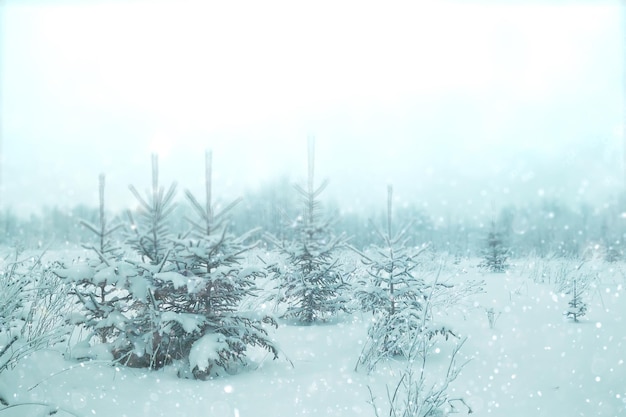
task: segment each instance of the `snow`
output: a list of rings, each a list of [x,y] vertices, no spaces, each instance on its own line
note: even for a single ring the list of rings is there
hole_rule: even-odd
[[[156,274],[153,276],[157,279],[168,282],[171,282],[175,289],[183,287],[187,284],[188,278],[180,273],[174,272],[161,272]]]
[[[174,321],[180,323],[184,331],[188,333],[192,333],[199,330],[205,320],[202,316],[186,313],[178,313],[169,311],[161,314],[161,318],[162,322]]]
[[[186,276],[174,271],[168,272],[162,272],[154,274],[155,278],[165,282],[171,282],[172,286],[176,289],[186,287],[189,294],[194,294],[201,290],[204,286],[206,282],[202,278],[195,276]]]
[[[112,265],[104,268],[95,274],[93,279],[95,283],[105,282],[105,281],[111,284],[115,283],[115,284],[125,281],[123,280],[131,279],[137,276],[137,272],[133,265],[131,265],[125,262],[117,262]]]
[[[84,314],[77,312],[69,312],[67,316],[67,321],[72,324],[76,325],[84,323],[86,320],[86,318]]]
[[[142,277],[138,277],[134,279],[131,279],[129,283],[130,291],[133,295],[133,296],[139,300],[144,301],[147,299],[148,291],[149,287],[149,283],[146,279],[142,279]]]
[[[238,275],[238,279],[242,279],[247,278],[256,274],[263,274],[264,272],[261,268],[255,267],[248,267],[241,269],[241,270]]]
[[[471,300],[455,308],[446,306],[434,311],[435,323],[444,323],[467,341],[461,349],[459,361],[470,360],[450,387],[451,398],[464,398],[476,417],[626,416],[626,304],[624,298],[626,264],[598,265],[596,281],[583,298],[589,308],[578,324],[565,317],[570,297],[555,291],[555,282],[535,282],[522,260],[507,274],[483,273],[475,267],[480,261],[475,259],[457,267],[467,272],[454,275],[445,282],[460,283],[471,280],[484,281],[484,292],[472,296]],[[325,324],[306,326],[280,325],[274,336],[281,349],[281,358],[275,361],[264,351],[250,351],[252,365],[241,373],[204,381],[182,379],[177,376],[175,365],[156,371],[128,368],[100,360],[79,362],[65,358],[65,347],[37,352],[22,361],[14,368],[0,374],[0,396],[14,403],[47,403],[59,407],[58,417],[71,416],[64,409],[80,416],[140,417],[205,416],[374,416],[368,386],[372,389],[381,416],[388,415],[386,386],[393,387],[398,382],[404,361],[397,359],[383,363],[370,374],[353,370],[366,338],[371,313],[352,313]],[[202,369],[226,345],[221,335],[210,334],[201,338],[193,345],[190,362]],[[444,374],[457,339],[439,342],[428,358],[428,374],[434,381]],[[41,417],[44,407],[35,405],[6,409],[0,413],[4,417]],[[499,317],[491,329],[487,312],[491,310]],[[83,344],[83,352],[86,357],[99,356]],[[456,405],[459,416],[468,414],[462,406]]]
[[[109,283],[113,282],[117,282],[118,277],[115,270],[115,267],[106,267],[95,273],[93,277],[93,282],[96,284],[100,284],[105,282]]]
[[[128,318],[118,311],[111,311],[107,316],[96,324],[94,328],[97,329],[101,328],[114,327],[121,330],[124,330],[128,321]]]
[[[73,346],[69,353],[69,357],[80,360],[88,359],[95,360],[102,360],[109,361],[113,360],[113,357],[109,350],[108,346],[104,344],[100,344],[92,345],[87,341],[83,341]]]
[[[225,340],[223,335],[219,334],[207,334],[196,341],[192,346],[189,357],[190,366],[191,370],[197,367],[200,371],[206,371],[209,365],[209,361],[217,361],[219,358],[219,352],[222,350],[228,349],[228,345]]]
[[[93,268],[89,265],[85,263],[81,263],[66,269],[60,268],[54,269],[54,273],[58,276],[69,280],[78,282],[82,280],[92,278],[94,274]]]

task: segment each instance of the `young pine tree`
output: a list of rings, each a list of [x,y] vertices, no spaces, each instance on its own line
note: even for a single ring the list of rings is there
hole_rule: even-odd
[[[495,221],[492,221],[490,230],[488,233],[483,250],[483,260],[480,266],[491,272],[496,272],[498,273],[505,272],[508,267],[507,261],[510,253],[509,249],[506,247],[502,233],[498,231]]]
[[[79,318],[93,333],[101,347],[82,346],[76,350],[75,356],[93,357],[93,353],[107,351],[113,359],[125,365],[137,367],[160,368],[180,357],[176,339],[167,331],[159,302],[155,297],[155,275],[169,268],[168,259],[172,249],[172,237],[168,227],[168,222],[174,205],[175,185],[170,186],[166,194],[158,179],[158,158],[152,155],[152,186],[144,199],[133,186],[129,188],[138,200],[139,204],[137,220],[128,212],[131,225],[131,232],[126,241],[131,248],[135,250],[137,256],[123,252],[108,239],[118,226],[109,227],[104,210],[104,176],[100,181],[100,210],[99,225],[82,223],[97,236],[97,244],[88,246],[97,256],[93,259],[57,271],[58,275],[72,280],[75,284],[75,294],[82,305],[84,318]],[[85,343],[95,342],[91,336]]]
[[[247,365],[246,354],[249,346],[257,346],[270,352],[277,358],[279,350],[269,337],[265,325],[278,325],[271,317],[239,311],[240,304],[246,298],[253,296],[256,290],[255,279],[265,274],[260,268],[242,265],[243,255],[255,246],[246,244],[254,230],[237,237],[228,232],[227,222],[229,213],[239,200],[232,203],[217,214],[212,204],[211,175],[211,153],[206,153],[205,185],[206,203],[202,204],[187,190],[186,196],[198,219],[189,219],[192,229],[187,235],[175,240],[169,272],[157,273],[154,277],[154,296],[157,301],[168,331],[178,342],[178,346],[186,360],[186,368],[183,373],[191,372],[194,377],[203,379],[224,372],[232,372],[237,365]]]
[[[568,308],[565,314],[567,318],[571,318],[574,322],[578,322],[578,319],[586,314],[587,310],[587,304],[583,301],[582,297],[584,288],[581,288],[576,279],[572,281],[572,285],[570,293],[572,297],[568,304]]]
[[[170,229],[171,216],[175,208],[176,183],[172,183],[167,190],[159,183],[158,155],[152,154],[152,186],[145,192],[145,199],[134,186],[130,185],[129,188],[139,204],[135,217],[131,211],[127,212],[131,230],[125,242],[135,251],[136,258],[127,260],[134,266],[137,276],[132,280],[134,312],[130,317],[130,322],[126,324],[123,336],[118,339],[113,355],[124,359],[122,363],[138,367],[161,368],[174,360],[183,358],[179,340],[167,330],[167,321],[163,314],[162,303],[156,298],[157,284],[156,275],[170,270],[174,236]]]
[[[291,241],[282,241],[270,235],[269,240],[276,245],[287,258],[287,267],[281,270],[274,265],[270,266],[269,271],[278,281],[281,301],[288,305],[283,317],[294,318],[301,323],[307,324],[328,319],[341,311],[346,311],[347,300],[345,296],[349,284],[344,281],[336,253],[346,245],[344,235],[335,236],[332,231],[330,219],[323,218],[319,197],[329,183],[325,182],[316,189],[314,183],[314,141],[310,138],[308,153],[308,180],[306,189],[296,185],[295,187],[303,202],[303,212],[295,224],[295,239]]]
[[[366,265],[368,276],[359,282],[355,293],[356,299],[360,301],[362,310],[373,312],[373,319],[368,330],[368,337],[356,367],[363,365],[371,372],[381,359],[394,356],[408,357],[418,339],[431,340],[437,333],[447,337],[453,333],[444,327],[438,328],[431,326],[427,302],[437,284],[427,285],[423,279],[417,277],[414,271],[418,264],[417,259],[425,248],[416,248],[407,245],[410,224],[394,234],[392,218],[392,187],[388,186],[386,231],[382,231],[372,223],[372,227],[382,242],[381,246],[373,247],[367,254],[354,249],[362,258],[362,262]]]
[[[125,334],[131,326],[133,319],[142,308],[136,301],[135,294],[144,292],[145,286],[137,286],[137,272],[134,266],[123,259],[123,251],[112,239],[113,234],[120,228],[121,224],[110,224],[105,213],[105,175],[99,175],[99,215],[97,225],[81,219],[81,224],[95,235],[95,243],[86,244],[82,246],[92,252],[93,256],[84,260],[79,260],[70,265],[62,264],[53,271],[58,276],[71,282],[73,294],[81,307],[81,311],[71,316],[71,321],[76,324],[82,324],[92,332],[87,338],[73,349],[73,356],[77,358],[94,358],[99,354],[112,354],[127,344]],[[97,343],[106,349],[93,348],[92,343]]]
[[[143,264],[155,266],[157,271],[167,259],[168,253],[171,249],[171,232],[169,228],[169,217],[175,208],[174,197],[176,193],[176,183],[171,184],[167,191],[159,184],[158,158],[156,154],[152,154],[152,188],[146,191],[146,198],[143,198],[136,188],[130,184],[129,188],[139,204],[137,221],[131,211],[127,212],[131,226],[132,233],[128,237],[127,242],[141,258]]]
[[[90,247],[97,255],[96,259],[59,270],[57,275],[72,279],[76,286],[76,294],[83,306],[86,318],[81,321],[94,333],[115,359],[128,366],[159,368],[179,359],[184,365],[182,373],[202,378],[233,370],[236,364],[245,364],[248,346],[257,346],[272,352],[276,358],[278,350],[268,336],[265,324],[276,325],[272,319],[238,311],[241,300],[254,294],[254,278],[263,274],[258,268],[241,266],[242,255],[253,246],[244,244],[249,235],[235,237],[227,233],[225,214],[235,203],[216,216],[211,205],[211,159],[207,154],[206,205],[201,205],[190,192],[185,193],[200,220],[191,220],[193,228],[185,237],[175,237],[168,228],[173,207],[174,184],[165,192],[158,182],[158,162],[155,156],[152,161],[152,187],[144,199],[131,187],[140,204],[137,222],[129,212],[132,232],[127,241],[136,252],[135,259],[122,259],[122,253],[107,239],[115,228],[108,228],[104,213],[104,180],[101,179],[101,213],[99,226],[85,225],[97,235],[99,244]]]

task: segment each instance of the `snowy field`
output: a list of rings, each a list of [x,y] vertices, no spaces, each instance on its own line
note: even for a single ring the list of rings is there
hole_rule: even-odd
[[[0,417],[296,417],[300,416],[381,417],[626,417],[626,117],[624,96],[626,1],[470,1],[336,2],[149,0],[0,0],[0,89]]]
[[[462,300],[456,307],[434,312],[437,321],[452,327],[460,339],[438,340],[428,357],[427,372],[429,382],[436,383],[444,375],[456,342],[467,337],[457,359],[459,363],[469,360],[449,389],[449,399],[461,398],[466,402],[450,401],[445,413],[457,415],[490,416],[517,417],[540,416],[626,416],[626,338],[625,265],[618,263],[587,262],[583,268],[591,283],[584,296],[589,311],[577,324],[564,316],[570,297],[559,292],[560,281],[575,262],[533,260],[518,260],[507,274],[482,273],[476,266],[480,260],[466,260],[460,265],[448,265],[444,274],[449,283],[484,280],[483,292]],[[281,416],[375,416],[370,393],[374,395],[379,417],[390,415],[387,386],[392,392],[406,363],[399,359],[382,363],[371,373],[354,369],[367,336],[368,313],[352,313],[324,325],[298,326],[283,322],[273,334],[282,351],[281,358],[273,361],[264,351],[253,353],[254,367],[239,374],[203,381],[178,378],[174,366],[157,371],[126,368],[101,361],[81,362],[66,360],[68,346],[38,352],[23,360],[15,368],[0,374],[0,393],[13,404],[28,404],[2,410],[0,416],[45,416],[52,411],[46,404],[58,406],[57,416],[210,416],[214,417]]]

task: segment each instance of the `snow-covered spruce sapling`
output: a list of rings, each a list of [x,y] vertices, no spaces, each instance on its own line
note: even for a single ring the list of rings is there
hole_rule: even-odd
[[[122,318],[118,316],[121,333],[115,342],[112,350],[114,357],[126,365],[138,367],[160,368],[181,357],[178,341],[164,330],[162,307],[155,296],[155,275],[168,270],[169,264],[168,258],[173,250],[173,235],[170,229],[170,217],[175,207],[174,198],[176,191],[176,183],[171,184],[166,191],[159,183],[158,155],[152,155],[152,187],[146,191],[144,199],[133,185],[128,187],[139,203],[136,217],[131,211],[127,212],[130,223],[130,231],[125,242],[135,251],[137,258],[133,259],[128,253],[125,261],[132,266],[134,277],[128,276],[126,289],[130,298],[130,309]]]
[[[259,314],[239,311],[241,301],[255,294],[255,279],[265,273],[259,268],[242,266],[243,254],[255,246],[246,244],[255,230],[238,237],[228,233],[228,214],[239,201],[234,201],[217,214],[212,204],[211,167],[211,152],[206,154],[205,186],[206,199],[203,205],[187,190],[186,197],[196,215],[196,219],[188,219],[192,228],[186,236],[174,240],[169,269],[154,275],[154,296],[160,307],[163,322],[171,337],[175,337],[186,362],[187,369],[182,369],[183,373],[191,372],[194,377],[202,379],[225,372],[232,372],[237,365],[246,364],[246,354],[249,346],[257,346],[270,352],[277,358],[278,349],[268,335],[265,325],[278,326],[273,318]]]
[[[135,187],[130,184],[129,188],[139,204],[137,220],[131,211],[127,212],[131,226],[132,233],[127,237],[127,242],[140,256],[144,264],[159,266],[166,260],[167,254],[171,247],[170,239],[172,235],[169,226],[169,217],[175,208],[174,197],[176,193],[176,183],[171,184],[167,191],[159,185],[158,168],[158,155],[152,155],[152,188],[146,191],[146,198],[144,199]]]
[[[158,182],[158,162],[155,156],[152,161],[152,188],[143,199],[133,186],[131,190],[140,203],[139,214],[136,218],[129,213],[132,227],[128,242],[137,254],[133,260],[129,254],[120,261],[119,253],[107,248],[113,247],[102,238],[100,247],[91,247],[98,256],[96,260],[60,270],[58,274],[74,279],[80,289],[77,293],[87,313],[86,326],[105,339],[113,358],[128,366],[158,368],[178,359],[189,365],[195,376],[201,377],[218,374],[218,369],[231,370],[235,362],[244,362],[247,347],[253,345],[260,346],[277,354],[277,350],[267,336],[264,323],[276,324],[273,320],[265,317],[259,318],[237,313],[238,301],[254,292],[253,279],[263,272],[257,269],[238,266],[241,256],[249,247],[244,244],[245,236],[235,238],[228,234],[221,215],[213,216],[210,200],[210,156],[207,156],[207,205],[203,208],[188,191],[186,195],[200,216],[200,221],[192,221],[193,230],[184,237],[175,237],[168,228],[172,212],[175,189],[173,185],[165,192]],[[100,237],[109,235],[102,215],[100,227],[89,226]]]
[[[392,201],[393,189],[389,185],[387,199],[387,221],[385,233],[373,224],[371,225],[383,242],[382,246],[373,248],[366,253],[353,249],[360,254],[368,273],[367,278],[359,281],[354,293],[363,311],[371,311],[374,315],[368,331],[368,337],[355,368],[365,366],[370,373],[379,361],[387,357],[398,356],[408,357],[409,350],[413,349],[416,340],[427,341],[438,335],[448,338],[453,332],[444,326],[434,326],[430,321],[427,309],[428,301],[438,287],[437,283],[427,284],[422,278],[418,278],[414,271],[418,264],[417,258],[424,251],[424,247],[418,248],[407,246],[407,232],[411,223],[397,233],[393,232],[392,211]]]
[[[495,221],[491,221],[491,227],[486,238],[483,250],[483,260],[480,266],[490,272],[502,273],[506,271],[508,267],[507,261],[509,257],[509,250],[505,244],[503,235],[497,228]]]
[[[586,315],[588,306],[584,300],[584,296],[592,283],[593,279],[592,274],[583,268],[587,261],[583,261],[576,264],[572,270],[571,262],[562,262],[560,270],[562,276],[556,281],[558,294],[570,295],[570,299],[568,303],[568,307],[564,313],[566,317],[571,319],[575,322],[578,322],[580,317]]]
[[[346,294],[349,284],[345,282],[338,260],[338,251],[345,247],[345,235],[333,235],[331,221],[323,216],[319,197],[329,183],[325,181],[316,189],[314,183],[314,141],[310,138],[308,153],[308,180],[306,189],[296,185],[296,189],[303,201],[303,213],[295,223],[295,239],[291,241],[283,241],[268,234],[268,240],[275,245],[287,258],[287,267],[281,268],[271,264],[267,270],[278,281],[279,301],[285,303],[287,307],[283,317],[296,319],[299,323],[308,324],[327,320],[341,311],[347,311],[347,301]]]
[[[570,294],[572,297],[568,303],[568,308],[565,314],[567,318],[573,319],[574,322],[578,322],[580,317],[584,316],[587,311],[587,305],[582,298],[584,292],[576,279],[573,279]]]
[[[130,279],[137,276],[134,267],[123,260],[123,251],[112,239],[112,235],[120,228],[122,224],[109,224],[105,210],[105,175],[99,175],[99,211],[98,224],[93,224],[81,219],[81,224],[96,235],[95,243],[86,244],[82,246],[91,251],[93,256],[84,260],[79,260],[70,265],[62,264],[54,270],[55,274],[71,283],[72,288],[71,292],[76,298],[81,307],[81,311],[72,313],[68,318],[71,323],[83,325],[92,332],[88,338],[75,347],[71,355],[77,358],[94,358],[101,349],[91,349],[90,337],[96,337],[99,343],[104,344],[113,343],[124,330],[128,314],[132,314],[133,306],[132,291],[129,291]]]

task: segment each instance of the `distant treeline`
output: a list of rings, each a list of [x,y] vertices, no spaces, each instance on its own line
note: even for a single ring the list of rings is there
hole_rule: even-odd
[[[455,214],[435,215],[414,204],[395,208],[395,224],[410,224],[407,234],[409,245],[428,244],[434,250],[460,257],[480,256],[492,220],[504,238],[513,258],[533,254],[544,256],[602,256],[612,260],[624,257],[626,235],[626,196],[622,195],[611,202],[598,206],[588,204],[568,205],[559,200],[546,198],[530,202],[523,206],[505,206],[488,213],[474,215],[461,212],[460,207]],[[0,244],[8,246],[19,245],[27,248],[46,247],[58,248],[92,242],[93,234],[80,224],[80,219],[96,224],[99,208],[78,205],[69,209],[45,207],[40,214],[33,214],[27,218],[20,217],[9,208],[0,212]],[[248,193],[232,212],[230,230],[237,235],[258,227],[281,239],[291,239],[295,224],[302,206],[290,182],[285,179]],[[343,211],[334,201],[326,201],[324,213],[333,220],[335,233],[346,233],[350,238],[350,244],[358,248],[365,248],[376,241],[372,224],[382,224],[384,217],[384,209],[368,213]],[[191,213],[190,207],[180,198],[170,227],[182,235],[188,230],[189,224],[186,219]],[[131,226],[126,213],[109,213],[109,218],[123,225],[117,232],[119,240],[123,241]]]

